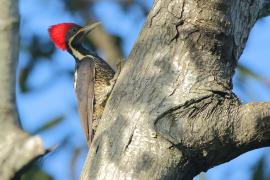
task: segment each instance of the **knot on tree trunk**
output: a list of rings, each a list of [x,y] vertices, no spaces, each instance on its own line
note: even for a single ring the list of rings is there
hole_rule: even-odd
[[[196,167],[198,168],[198,173],[222,162],[224,162],[224,158],[230,160],[232,151],[236,148],[234,133],[235,122],[238,118],[238,113],[240,105],[240,101],[233,93],[219,92],[212,92],[211,95],[189,101],[178,107],[173,108],[164,113],[161,117],[159,117],[155,123],[156,130],[159,134],[170,142],[183,153],[186,158]]]

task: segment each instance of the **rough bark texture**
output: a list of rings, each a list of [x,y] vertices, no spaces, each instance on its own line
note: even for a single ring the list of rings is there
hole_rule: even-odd
[[[16,67],[18,58],[19,42],[19,25],[18,4],[17,0],[0,0],[0,39],[0,82],[1,86],[0,97],[0,164],[0,180],[11,179],[16,173],[16,172],[38,156],[44,153],[44,150],[41,139],[37,137],[30,137],[18,128],[18,116],[16,108],[15,95]]]
[[[81,179],[191,179],[199,173],[205,171],[214,166],[228,161],[243,153],[253,149],[270,145],[270,103],[254,103],[242,105],[232,91],[232,78],[237,61],[243,50],[250,30],[269,2],[262,0],[173,0],[169,1],[161,0],[156,0],[136,43],[123,70],[120,75],[109,99],[81,175]]]

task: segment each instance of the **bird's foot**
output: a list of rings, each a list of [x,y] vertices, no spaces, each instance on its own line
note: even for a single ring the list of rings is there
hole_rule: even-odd
[[[125,60],[121,60],[116,66],[117,66],[117,70],[113,78],[113,79],[110,80],[110,84],[114,86],[114,85],[116,82],[125,64]]]

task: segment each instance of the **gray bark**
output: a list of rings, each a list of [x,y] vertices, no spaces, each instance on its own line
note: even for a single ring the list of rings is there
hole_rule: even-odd
[[[17,0],[0,0],[0,39],[0,83],[1,87],[0,96],[0,163],[0,180],[11,179],[16,173],[16,172],[22,168],[36,157],[44,153],[44,149],[40,137],[30,137],[18,127],[18,116],[16,108],[15,94],[16,72],[16,67],[18,58],[19,42],[19,25],[18,4]]]
[[[232,93],[232,77],[239,58],[243,50],[250,30],[269,2],[262,0],[174,0],[168,1],[156,0],[143,28],[124,68],[121,73],[109,99],[83,169],[80,179],[191,179],[199,173],[219,164],[226,162],[249,150],[270,145],[270,103],[254,103],[242,105],[237,97]]]

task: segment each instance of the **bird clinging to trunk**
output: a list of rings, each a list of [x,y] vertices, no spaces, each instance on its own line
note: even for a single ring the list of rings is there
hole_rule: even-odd
[[[76,62],[76,65],[74,79],[74,86],[77,98],[80,117],[83,128],[87,141],[88,145],[90,146],[96,129],[100,118],[112,87],[111,81],[114,77],[115,71],[102,59],[82,46],[83,41],[86,35],[98,25],[101,23],[95,23],[86,27],[82,27],[76,24],[72,23],[61,23],[52,26],[48,29],[50,37],[53,42],[55,46],[63,50],[67,50],[74,58]]]

